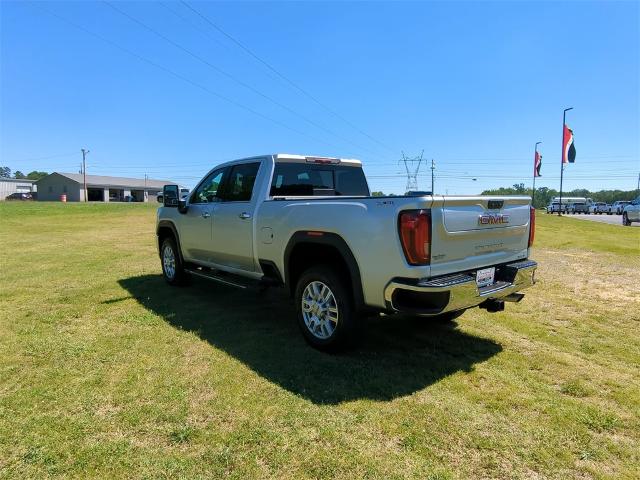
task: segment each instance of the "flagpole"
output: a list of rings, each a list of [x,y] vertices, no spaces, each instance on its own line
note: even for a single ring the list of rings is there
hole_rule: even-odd
[[[534,203],[535,195],[535,185],[537,170],[537,148],[538,144],[543,143],[541,142],[536,142],[534,149],[534,168],[533,179],[532,196],[532,200],[531,204],[534,209],[535,209]]]
[[[558,215],[561,216],[562,204],[562,192],[563,182],[564,160],[564,134],[566,122],[566,112],[571,110],[574,108],[572,107],[563,110],[563,116],[562,139],[561,146],[561,167],[560,190],[560,197],[559,204]]]

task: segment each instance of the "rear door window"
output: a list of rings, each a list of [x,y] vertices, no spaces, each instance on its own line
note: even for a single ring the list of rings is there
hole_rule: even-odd
[[[224,190],[223,200],[228,201],[245,201],[247,202],[251,200],[253,190],[260,163],[247,163],[233,166]]]

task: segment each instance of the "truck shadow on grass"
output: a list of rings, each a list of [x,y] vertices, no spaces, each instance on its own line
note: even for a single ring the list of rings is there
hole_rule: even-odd
[[[317,404],[332,404],[358,399],[385,401],[411,394],[459,371],[471,371],[474,365],[488,359],[501,351],[501,346],[490,340],[461,332],[452,325],[439,325],[420,319],[380,317],[370,320],[363,340],[357,349],[337,355],[329,355],[315,350],[306,344],[298,330],[292,305],[283,288],[260,293],[254,290],[240,290],[197,279],[187,288],[169,288],[160,275],[144,275],[120,280],[120,284],[143,306],[180,330],[193,332],[213,346],[228,353],[270,381]]]

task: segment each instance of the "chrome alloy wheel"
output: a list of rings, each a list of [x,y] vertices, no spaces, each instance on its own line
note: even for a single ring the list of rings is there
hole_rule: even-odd
[[[310,333],[320,339],[325,340],[332,336],[337,326],[339,315],[336,299],[330,288],[322,282],[318,281],[313,281],[307,285],[303,292],[301,303],[303,319],[306,326]]]
[[[163,265],[166,277],[172,280],[175,276],[176,270],[176,266],[175,255],[171,246],[169,245],[165,245],[163,251]]]

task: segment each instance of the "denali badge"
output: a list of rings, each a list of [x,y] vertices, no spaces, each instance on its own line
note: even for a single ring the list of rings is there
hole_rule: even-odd
[[[484,225],[493,224],[509,224],[509,215],[501,214],[492,214],[488,213],[479,215],[478,220],[478,224]]]

